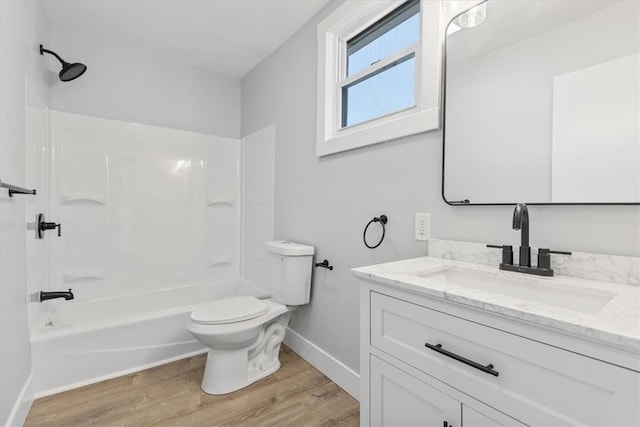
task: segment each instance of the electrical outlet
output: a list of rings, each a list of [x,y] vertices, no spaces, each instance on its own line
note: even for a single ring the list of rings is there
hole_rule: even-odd
[[[429,240],[430,236],[430,213],[415,213],[415,240],[424,241]]]

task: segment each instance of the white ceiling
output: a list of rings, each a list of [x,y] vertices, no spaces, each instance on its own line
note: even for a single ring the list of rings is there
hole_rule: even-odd
[[[105,38],[115,43],[142,49],[173,58],[178,61],[203,67],[215,72],[236,77],[242,77],[298,30],[330,0],[108,0],[44,0],[48,22],[89,35]]]

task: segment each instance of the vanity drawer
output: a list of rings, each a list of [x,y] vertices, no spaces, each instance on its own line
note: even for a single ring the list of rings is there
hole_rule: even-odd
[[[370,292],[370,345],[438,379],[447,384],[531,425],[640,425],[637,403],[640,396],[640,374],[587,357],[399,299],[375,292]],[[475,368],[455,359],[454,354],[478,364]],[[491,371],[498,372],[497,377],[478,368],[493,364]],[[452,354],[443,354],[436,350],[443,350]],[[429,343],[434,349],[426,347]]]

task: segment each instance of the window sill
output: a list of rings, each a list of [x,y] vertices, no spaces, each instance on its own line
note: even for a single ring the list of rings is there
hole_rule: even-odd
[[[396,114],[371,122],[367,122],[338,131],[332,136],[323,141],[319,141],[316,145],[316,155],[320,157],[392,140],[416,134],[438,129],[440,124],[440,111],[439,107],[417,111],[413,109],[400,116]]]

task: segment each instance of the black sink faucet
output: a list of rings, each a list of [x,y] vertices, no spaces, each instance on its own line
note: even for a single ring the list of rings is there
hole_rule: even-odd
[[[513,254],[511,245],[496,245],[488,244],[487,247],[502,249],[502,261],[498,267],[503,270],[545,276],[553,276],[554,272],[551,268],[550,254],[556,254],[571,255],[571,252],[563,251],[558,251],[545,248],[540,248],[538,254],[538,267],[531,267],[531,249],[529,245],[529,218],[527,205],[523,203],[518,203],[515,208],[513,216],[512,229],[521,231],[521,245],[519,249],[519,265],[513,265]]]
[[[521,244],[519,250],[519,266],[531,267],[531,249],[529,245],[529,218],[527,205],[523,203],[518,203],[515,208],[513,216],[513,230],[521,230]]]
[[[39,302],[42,302],[46,300],[54,299],[59,298],[63,298],[66,300],[70,300],[74,299],[74,295],[71,289],[67,291],[50,291],[52,292],[44,291],[39,291]]]

